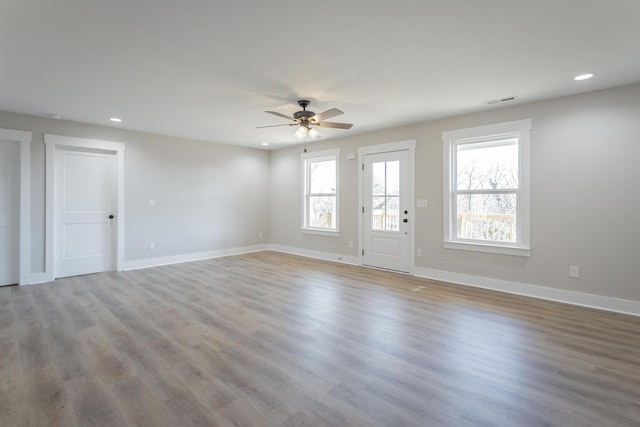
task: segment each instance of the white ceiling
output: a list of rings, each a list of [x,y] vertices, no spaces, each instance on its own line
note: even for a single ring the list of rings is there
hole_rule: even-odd
[[[270,109],[290,115],[299,110],[295,100],[306,97],[312,101],[309,109],[317,113],[335,107],[346,112],[330,121],[355,123],[351,130],[319,128],[324,139],[491,108],[485,101],[515,95],[519,103],[640,82],[640,0],[379,0],[325,0],[321,2],[298,0],[2,0],[0,9],[0,110],[39,115],[59,115],[65,119],[222,143],[259,147],[261,142],[271,142],[271,148],[297,144],[290,126],[260,129],[255,126],[287,123],[282,119],[263,112]],[[597,73],[595,78],[579,83],[572,76],[586,72]],[[120,125],[108,121],[113,115],[124,119]]]

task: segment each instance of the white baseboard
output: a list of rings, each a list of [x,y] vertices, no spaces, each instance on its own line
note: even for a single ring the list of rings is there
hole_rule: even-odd
[[[29,281],[27,285],[39,284],[53,281],[53,280],[50,276],[50,274],[44,272],[42,273],[31,273],[29,277]]]
[[[419,267],[415,267],[414,275],[418,277],[474,287],[493,290],[574,305],[633,315],[640,316],[640,301],[629,300],[571,291],[537,285],[528,284],[447,271]],[[123,271],[132,270],[221,257],[268,250],[317,259],[359,266],[361,265],[359,257],[355,257],[276,244],[267,244],[186,254],[164,257],[130,261],[125,261]],[[53,281],[47,273],[32,273],[28,284],[37,284]]]
[[[255,245],[243,247],[209,251],[154,258],[131,261],[125,261],[123,270],[126,271],[167,265],[215,258],[248,253],[264,251],[269,249],[269,245]]]
[[[633,315],[640,316],[640,301],[635,301],[577,292],[522,283],[439,270],[415,267],[415,276],[429,279],[498,291],[581,306]]]
[[[269,245],[269,250],[295,255],[311,258],[347,264],[354,265],[360,265],[360,261],[358,257],[354,257],[319,251],[287,246],[281,245],[273,245]]]

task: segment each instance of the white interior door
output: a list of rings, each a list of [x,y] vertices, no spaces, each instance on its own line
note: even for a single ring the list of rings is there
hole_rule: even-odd
[[[115,270],[115,255],[116,223],[114,217],[117,200],[117,180],[115,155],[96,150],[71,149],[56,149],[55,160],[55,246],[55,278]]]
[[[408,150],[397,151],[364,155],[363,160],[364,169],[363,190],[364,203],[363,210],[363,261],[364,265],[404,272],[410,272],[411,254],[410,217],[410,206],[409,187],[410,183],[409,162],[410,155]]]
[[[19,181],[20,147],[16,142],[0,140],[0,286],[15,284],[19,282],[19,208],[20,204],[19,191],[20,185]]]

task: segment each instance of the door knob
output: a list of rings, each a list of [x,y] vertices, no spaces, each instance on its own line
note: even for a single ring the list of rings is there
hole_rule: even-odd
[[[404,218],[406,219],[403,219],[403,222],[406,223],[408,222],[408,219]]]
[[[114,217],[114,215],[109,215],[108,217],[109,219],[113,219]]]

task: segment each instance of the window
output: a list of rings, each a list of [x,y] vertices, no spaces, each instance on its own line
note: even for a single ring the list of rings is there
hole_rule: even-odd
[[[335,233],[339,232],[338,209],[338,168],[339,150],[329,150],[321,152],[307,153],[302,155],[304,175],[303,228],[304,232],[328,233]]]
[[[400,232],[400,160],[390,160],[371,163],[372,195],[372,204],[371,215],[372,213],[371,228],[374,231],[387,231]]]
[[[444,244],[446,248],[474,250],[514,255],[529,256],[529,132],[532,124],[529,119],[487,126],[444,132],[443,137],[445,157],[445,231]]]

